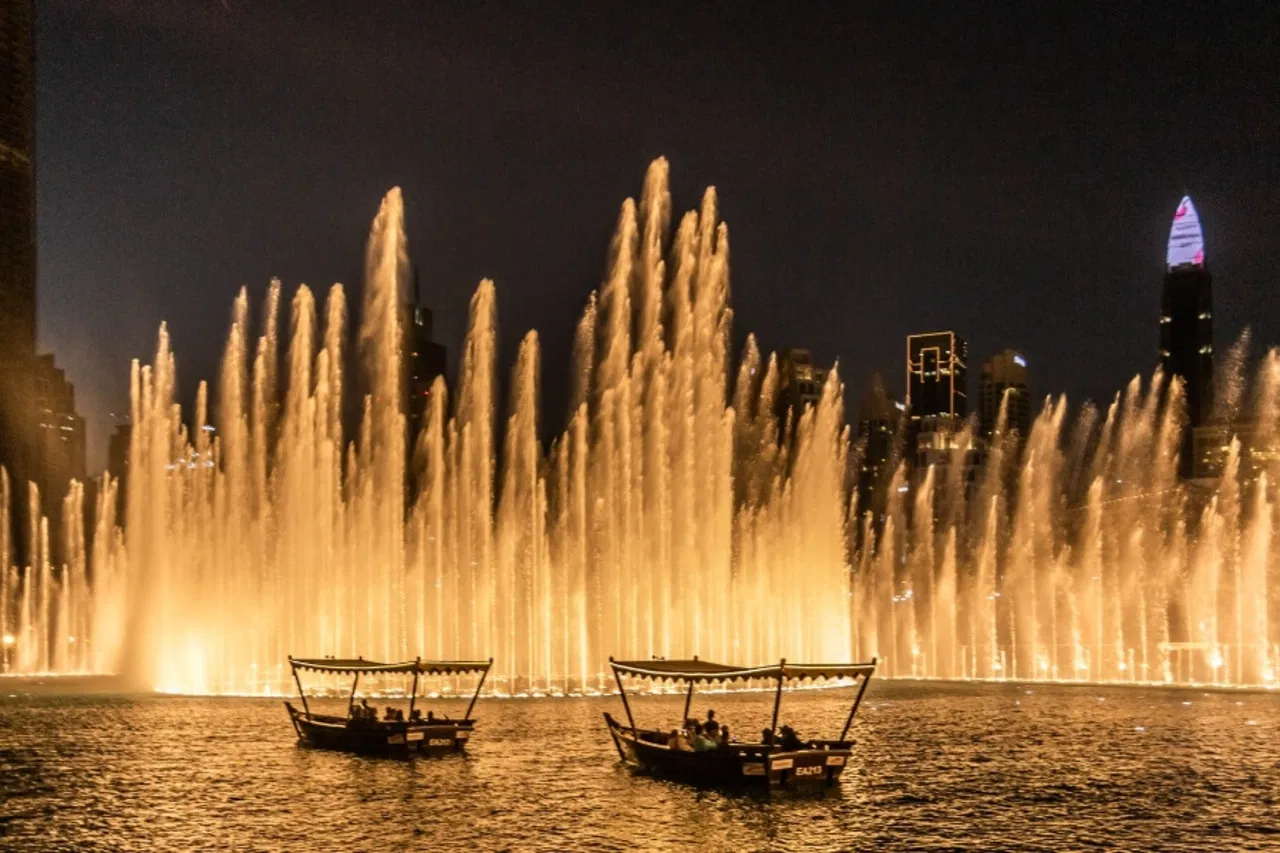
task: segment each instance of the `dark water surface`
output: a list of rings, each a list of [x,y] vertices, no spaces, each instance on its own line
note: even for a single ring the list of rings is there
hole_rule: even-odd
[[[839,791],[820,799],[726,795],[632,775],[620,765],[601,721],[601,711],[621,712],[617,698],[481,700],[476,712],[481,722],[467,756],[404,762],[382,761],[299,748],[279,700],[47,695],[40,688],[0,679],[0,850],[215,850],[775,850],[1280,850],[1280,695],[1100,688],[873,682],[854,730],[858,744]],[[783,716],[805,735],[838,734],[852,691],[787,693]],[[695,698],[744,735],[767,724],[770,696],[757,693]],[[667,724],[680,714],[679,697],[645,697],[634,700],[639,723]]]

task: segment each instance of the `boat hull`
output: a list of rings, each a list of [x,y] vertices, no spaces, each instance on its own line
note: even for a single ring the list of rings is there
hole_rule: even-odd
[[[286,707],[300,742],[313,747],[369,755],[408,757],[419,755],[442,755],[459,752],[465,748],[473,729],[474,720],[452,720],[423,723],[369,721],[350,721],[340,717],[323,715],[309,715],[286,702]]]
[[[653,775],[701,785],[721,787],[739,787],[783,791],[816,792],[836,786],[850,755],[849,742],[816,742],[816,748],[786,751],[767,745],[735,744],[725,748],[701,752],[674,750],[665,745],[665,736],[662,732],[632,729],[619,723],[606,713],[605,719],[617,750],[625,763]]]

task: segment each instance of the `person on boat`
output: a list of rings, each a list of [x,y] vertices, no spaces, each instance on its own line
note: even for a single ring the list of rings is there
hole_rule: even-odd
[[[434,712],[429,710],[427,714],[426,721],[427,724],[432,724],[436,722],[434,715]]]
[[[410,723],[419,724],[423,722],[423,721],[420,709],[414,708],[410,715],[409,721]]]
[[[716,741],[705,733],[705,727],[700,723],[695,722],[693,732],[691,739],[693,750],[699,752],[713,750],[716,746]]]
[[[728,724],[719,727],[718,733],[717,746],[720,749],[728,749],[730,746],[730,732]]]
[[[404,722],[405,718],[404,713],[402,709],[395,709],[394,720],[397,722]]]
[[[707,736],[716,740],[719,725],[715,719],[715,712],[712,708],[707,711],[707,718],[703,725],[703,729]]]
[[[367,698],[361,700],[361,704],[354,710],[353,719],[368,720],[376,717],[376,711],[368,705]]]
[[[672,730],[668,736],[668,745],[671,750],[676,751],[691,751],[691,747],[682,730]]]
[[[803,749],[804,745],[792,727],[788,726],[782,726],[781,730],[780,748],[785,751],[791,751]]]
[[[762,730],[761,744],[765,745],[769,745],[773,743],[774,739],[774,734],[772,728],[767,727]]]
[[[383,720],[385,722],[389,722],[394,721],[395,717],[395,710],[391,706],[387,706],[384,713]]]

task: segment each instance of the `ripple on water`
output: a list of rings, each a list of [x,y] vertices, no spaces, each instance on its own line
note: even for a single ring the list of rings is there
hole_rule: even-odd
[[[600,717],[616,699],[480,701],[480,727],[468,755],[412,762],[388,762],[299,748],[279,701],[148,697],[66,697],[23,694],[0,700],[0,849],[103,851],[185,849],[376,850],[752,850],[1157,849],[1264,849],[1280,844],[1276,814],[1280,775],[1274,739],[1280,730],[1280,696],[1196,695],[1192,708],[1178,691],[1038,687],[1032,694],[997,685],[952,685],[876,682],[854,729],[859,742],[840,790],[818,799],[719,793],[636,776],[619,766]],[[849,696],[825,691],[784,697],[784,716],[807,734],[840,729]],[[758,695],[718,695],[704,699],[740,733],[768,725],[769,704]],[[639,697],[633,703],[638,719],[658,724],[679,716],[680,697]]]

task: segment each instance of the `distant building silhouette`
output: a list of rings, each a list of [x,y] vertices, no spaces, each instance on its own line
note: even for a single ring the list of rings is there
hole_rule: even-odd
[[[25,493],[25,481],[31,476],[35,437],[32,398],[36,332],[35,140],[35,96],[33,56],[34,10],[33,0],[0,0],[0,464],[8,469],[14,495]],[[12,528],[20,538],[25,526],[17,523]],[[15,507],[25,502],[14,500]]]
[[[798,419],[806,406],[818,404],[828,375],[828,369],[815,366],[811,350],[802,348],[786,348],[778,354],[779,385],[777,404],[779,417],[791,416],[793,424]]]
[[[1002,401],[1005,406],[1007,428],[1016,431],[1021,441],[1025,441],[1030,431],[1032,416],[1032,408],[1028,380],[1028,369],[1026,360],[1018,351],[1007,349],[983,363],[979,386],[979,430],[983,439],[989,443],[995,436]]]
[[[44,354],[37,358],[33,384],[35,409],[34,416],[37,429],[37,450],[38,470],[35,479],[48,494],[48,499],[60,501],[71,478],[84,481],[86,477],[86,448],[85,419],[75,411],[74,385],[66,378],[65,371],[57,367],[52,354]]]
[[[109,439],[107,470],[111,477],[118,481],[117,492],[117,523],[123,523],[127,506],[127,489],[129,477],[129,452],[132,435],[132,423],[118,423]]]
[[[907,442],[909,458],[913,459],[917,469],[922,470],[934,459],[921,457],[922,451],[939,449],[949,445],[948,437],[960,431],[968,414],[967,375],[968,344],[965,339],[952,330],[909,335],[906,340],[906,404],[909,418]]]
[[[1207,423],[1213,412],[1213,354],[1211,276],[1205,265],[1204,239],[1199,216],[1190,198],[1184,196],[1175,213],[1168,243],[1160,314],[1160,363],[1167,378],[1179,377],[1184,385],[1188,422],[1182,445],[1181,473],[1190,477],[1193,467],[1192,430]]]
[[[412,300],[402,306],[403,356],[406,401],[404,408],[409,429],[408,441],[411,454],[415,447],[425,416],[434,380],[447,373],[447,350],[433,339],[433,313],[421,301],[418,273],[414,270]]]
[[[857,426],[857,435],[862,445],[862,457],[857,475],[858,511],[860,515],[870,511],[875,517],[873,524],[878,531],[880,516],[884,513],[888,486],[901,457],[905,406],[893,398],[886,389],[879,373],[874,373],[860,403]]]

